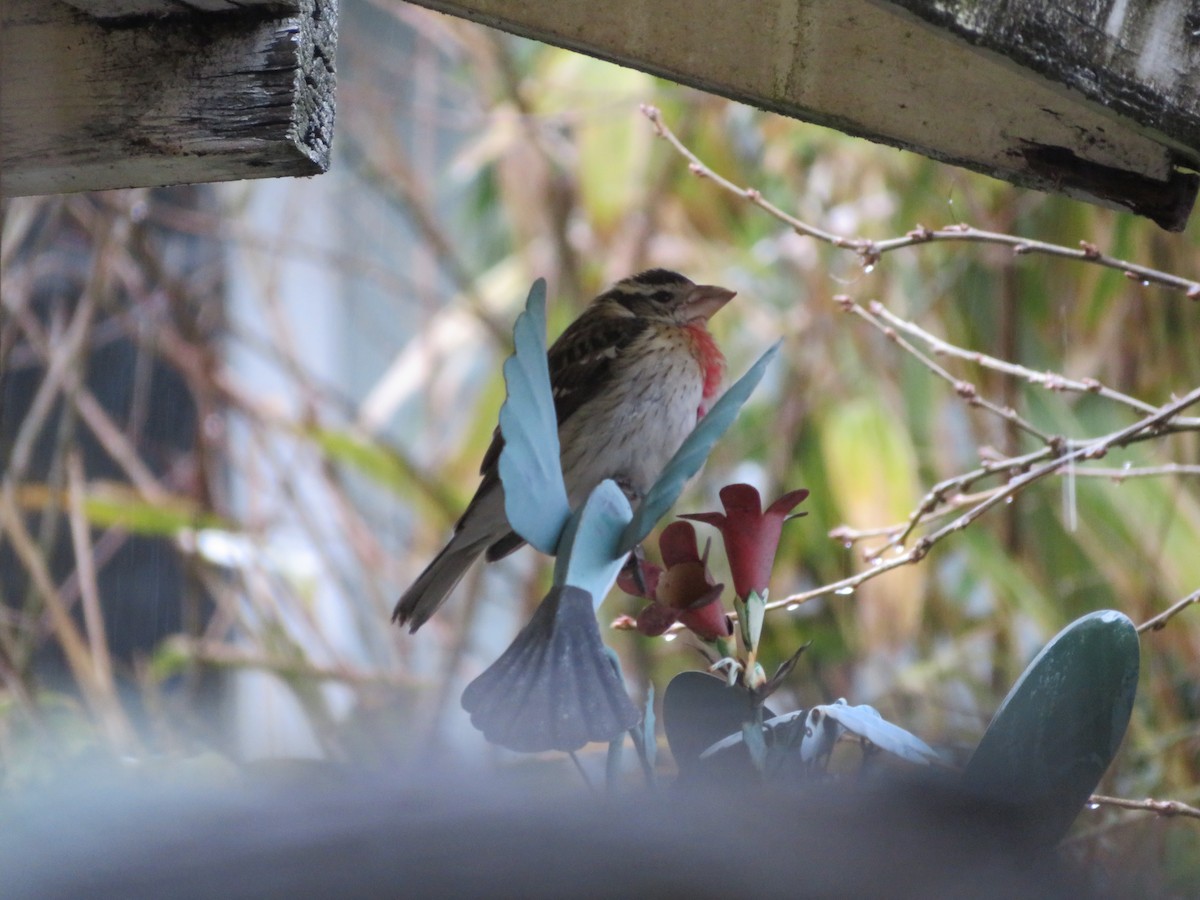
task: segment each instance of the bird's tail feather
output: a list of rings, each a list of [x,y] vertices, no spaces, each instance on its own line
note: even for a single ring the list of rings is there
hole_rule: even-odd
[[[407,591],[401,596],[394,609],[392,619],[401,626],[408,625],[410,633],[415,633],[437,610],[464,575],[466,571],[494,539],[495,535],[474,536],[459,532],[431,562]]]

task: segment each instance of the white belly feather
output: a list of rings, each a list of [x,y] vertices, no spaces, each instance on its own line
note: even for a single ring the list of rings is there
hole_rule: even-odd
[[[702,369],[681,336],[658,334],[654,340],[657,352],[629,354],[624,360],[625,369],[614,381],[631,387],[627,390],[607,389],[578,409],[559,430],[563,469],[570,503],[575,508],[599,482],[609,477],[641,496],[652,486],[666,464],[696,424],[703,393]]]

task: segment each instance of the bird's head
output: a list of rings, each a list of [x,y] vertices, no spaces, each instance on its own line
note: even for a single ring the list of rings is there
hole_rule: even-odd
[[[616,301],[634,316],[668,320],[680,325],[705,322],[735,295],[734,291],[714,285],[698,285],[682,275],[665,269],[651,269],[622,280],[598,299]]]

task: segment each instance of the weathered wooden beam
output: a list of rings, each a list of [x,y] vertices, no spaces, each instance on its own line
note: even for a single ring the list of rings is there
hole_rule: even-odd
[[[301,0],[65,0],[68,4],[99,20],[126,20],[134,18],[175,16],[198,12],[213,12],[232,13],[254,8],[273,11],[281,15],[299,13]]]
[[[277,6],[226,13],[181,12],[165,16],[153,15],[115,22],[97,19],[60,0],[4,0],[0,21],[0,191],[5,196],[321,173],[328,167],[334,115],[334,50],[337,20],[337,0],[295,0],[296,14],[280,16]]]
[[[1114,115],[1139,124],[1165,144],[1174,145],[1184,159],[1200,164],[1200,5],[1193,0],[1058,0],[1008,0],[1004,3],[963,3],[956,0],[890,0],[889,5],[905,9],[915,16],[974,45],[1004,57],[1102,106]]]
[[[1196,176],[1180,169],[1200,170],[1200,6],[1193,0],[1079,0],[1008,0],[1004,3],[963,3],[952,0],[888,0],[888,5],[900,8],[931,26],[1046,79],[1066,96],[1078,96],[1118,125],[1139,131],[1162,146],[1172,157],[1172,171],[1165,181],[1089,161],[1069,147],[1030,145],[1026,153],[1030,165],[1051,177],[1071,181],[1099,197],[1123,203],[1169,227],[1182,228],[1196,195]]]
[[[1154,77],[1142,76],[1136,51],[1122,64],[1126,82],[1099,80],[1091,95],[1080,91],[1065,68],[1039,67],[1019,53],[1003,53],[1006,42],[1019,45],[1026,37],[978,14],[974,32],[946,23],[952,9],[1051,6],[1031,0],[1003,4],[935,2],[890,3],[883,0],[740,0],[735,4],[716,4],[706,0],[607,0],[603,3],[568,3],[546,0],[414,0],[422,5],[656,74],[764,108],[920,153],[1020,184],[1137,212],[1174,231],[1183,228],[1195,199],[1199,178],[1183,169],[1200,169],[1200,139],[1187,123],[1198,113],[1194,74],[1176,95],[1181,116],[1164,116]],[[1092,19],[1114,18],[1117,7],[1160,11],[1187,6],[1187,0],[1067,0],[1057,6],[1088,7]],[[1062,20],[1028,16],[1046,57],[1071,39]],[[1180,24],[1144,12],[1144,47],[1152,56],[1155,42],[1177,33]],[[1197,71],[1196,42],[1170,58],[1190,60],[1190,73]],[[1088,65],[1086,44],[1074,53],[1080,78]],[[993,24],[997,29],[989,46],[979,36]],[[1103,70],[1109,62],[1103,57],[1091,59],[1093,70]]]

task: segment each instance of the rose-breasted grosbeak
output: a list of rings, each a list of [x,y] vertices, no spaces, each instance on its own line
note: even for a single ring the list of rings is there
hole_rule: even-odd
[[[571,507],[576,508],[603,479],[612,478],[636,505],[704,413],[717,390],[724,371],[724,359],[707,328],[707,320],[735,295],[733,291],[713,285],[698,285],[676,272],[656,268],[625,279],[594,299],[582,315],[567,328],[548,350],[548,363],[558,423],[562,471]],[[457,524],[452,539],[397,602],[392,619],[414,632],[435,612],[472,563],[482,553],[492,562],[514,551],[524,542],[507,524],[498,465],[503,440],[498,428],[481,466],[482,483]]]

